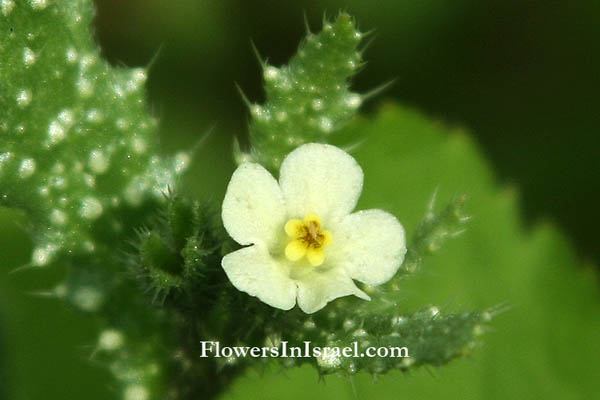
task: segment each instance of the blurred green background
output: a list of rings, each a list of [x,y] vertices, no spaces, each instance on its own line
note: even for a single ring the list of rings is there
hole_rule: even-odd
[[[200,132],[216,122],[221,135],[244,135],[247,113],[233,83],[237,82],[252,100],[262,99],[261,73],[250,46],[251,38],[263,56],[276,65],[285,62],[294,52],[304,33],[303,13],[315,30],[319,28],[323,14],[335,15],[341,8],[353,14],[364,31],[374,31],[373,40],[365,55],[366,69],[355,78],[355,89],[365,92],[391,79],[396,83],[383,95],[417,108],[443,121],[468,127],[492,162],[502,181],[515,183],[521,192],[524,214],[530,221],[550,216],[568,233],[582,255],[598,260],[600,252],[595,233],[600,217],[600,179],[594,179],[600,172],[598,159],[600,115],[597,111],[597,92],[600,85],[600,5],[599,1],[508,0],[498,1],[440,0],[418,1],[396,0],[355,1],[282,1],[184,0],[169,3],[158,0],[99,0],[97,34],[105,56],[115,64],[145,65],[158,54],[149,85],[151,103],[162,119],[164,132],[187,132],[187,137],[178,136],[172,147],[192,143]],[[380,98],[369,103],[372,108]]]
[[[445,176],[433,174],[426,184],[401,176],[416,192],[399,211],[380,200],[394,183],[391,176],[373,179],[362,205],[391,208],[412,231],[432,190],[439,184],[446,199],[456,189],[465,189],[474,199],[472,232],[450,244],[426,266],[430,272],[410,284],[408,308],[427,303],[444,304],[454,299],[453,308],[481,308],[508,301],[515,307],[497,320],[483,350],[440,370],[421,370],[409,377],[396,373],[374,384],[368,375],[349,380],[333,377],[320,384],[314,371],[308,368],[282,373],[272,366],[263,375],[255,370],[235,384],[227,398],[352,398],[354,390],[360,398],[536,398],[580,398],[598,388],[593,376],[598,376],[599,299],[596,276],[583,266],[597,263],[600,256],[597,238],[600,192],[598,160],[600,117],[596,92],[600,86],[600,3],[596,1],[405,1],[282,1],[184,0],[169,2],[158,0],[98,0],[97,37],[105,56],[115,65],[138,66],[153,62],[148,86],[151,108],[160,119],[164,152],[190,147],[215,123],[215,132],[201,150],[185,183],[186,190],[199,197],[220,200],[233,167],[230,149],[233,135],[244,138],[248,115],[233,82],[237,82],[251,100],[262,101],[261,72],[250,47],[251,38],[262,55],[277,66],[291,57],[304,33],[303,15],[316,31],[322,18],[343,9],[354,15],[363,31],[374,30],[373,41],[365,54],[367,66],[355,79],[355,88],[363,93],[395,77],[395,85],[364,106],[366,114],[375,114],[379,104],[391,99],[422,111],[433,119],[469,129],[472,140],[449,145],[453,169]],[[27,221],[16,212],[0,210],[1,269],[0,274],[0,399],[108,399],[117,395],[107,372],[89,360],[99,323],[56,301],[27,295],[54,286],[64,271],[55,270],[7,275],[7,271],[28,261],[31,245],[20,227]],[[402,143],[405,161],[383,158],[397,169],[424,166],[436,152],[421,154],[418,137]],[[371,144],[358,155],[368,177],[386,169],[367,155],[386,148],[384,140]],[[480,234],[493,222],[503,229],[483,243]],[[496,199],[490,194],[496,183],[513,188]],[[540,220],[555,222],[562,234],[549,227],[536,228]],[[381,132],[395,133],[382,123]],[[515,249],[514,254],[504,254],[506,248]]]

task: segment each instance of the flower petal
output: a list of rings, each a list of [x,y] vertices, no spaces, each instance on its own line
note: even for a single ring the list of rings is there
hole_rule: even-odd
[[[313,213],[321,217],[326,221],[349,214],[355,207],[361,192],[363,183],[363,174],[362,170],[353,157],[337,147],[324,144],[310,143],[299,147],[286,156],[281,166],[279,182],[290,216],[302,218],[309,213]]]
[[[379,285],[391,279],[403,262],[406,251],[405,236],[404,229],[398,220],[391,214],[379,209],[371,209],[347,215],[337,227],[333,234],[336,241],[329,249],[328,256],[333,264],[341,266],[347,271],[352,278],[370,285]]]
[[[297,279],[296,283],[298,287],[297,302],[302,311],[306,313],[313,313],[323,308],[329,302],[337,298],[349,295],[355,295],[366,300],[370,300],[370,297],[356,286],[352,280],[342,268],[332,268],[327,270],[316,268]]]
[[[222,266],[232,284],[239,290],[259,298],[263,302],[273,307],[285,310],[293,308],[296,302],[297,286],[289,276],[284,265],[278,265],[263,245],[259,244],[250,247],[246,247],[226,255],[222,260]]]
[[[234,173],[229,183],[222,207],[222,217],[225,229],[234,240],[242,245],[247,245],[262,242],[272,249],[280,235],[284,233],[283,228],[286,217],[286,211],[282,194],[276,181],[268,171],[257,163],[244,163],[239,166]]]

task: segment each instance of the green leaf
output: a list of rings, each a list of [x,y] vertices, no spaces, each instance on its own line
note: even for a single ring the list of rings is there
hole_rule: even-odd
[[[332,22],[324,20],[322,31],[317,34],[309,32],[295,55],[288,64],[277,68],[262,61],[267,102],[263,105],[249,104],[252,120],[249,130],[250,134],[251,153],[248,157],[238,153],[236,158],[240,161],[250,159],[273,171],[277,170],[284,156],[300,144],[311,142],[330,142],[332,135],[342,127],[355,113],[364,98],[360,95],[349,91],[349,78],[353,76],[361,66],[361,53],[356,49],[364,36],[356,27],[355,21],[348,14],[342,13]]]
[[[94,12],[92,0],[50,0],[0,1],[0,171],[0,205],[22,209],[27,216],[28,227],[34,243],[30,266],[56,265],[69,267],[67,277],[52,290],[46,281],[45,296],[64,299],[82,311],[103,316],[103,328],[95,353],[117,379],[124,396],[146,396],[162,391],[164,370],[158,367],[167,357],[160,346],[166,342],[164,315],[152,309],[131,278],[126,277],[123,253],[135,229],[141,227],[169,187],[175,185],[177,176],[184,170],[190,158],[186,152],[173,157],[162,157],[158,154],[157,121],[150,115],[145,100],[144,85],[149,69],[113,67],[103,60],[90,32]],[[105,349],[102,340],[105,332],[117,332],[126,344],[120,349]],[[157,252],[152,260],[161,266],[169,260]]]
[[[493,320],[493,328],[485,337],[485,345],[472,353],[472,361],[454,361],[434,376],[418,370],[406,379],[394,372],[373,382],[368,374],[356,374],[351,383],[332,377],[326,379],[326,385],[318,385],[311,367],[287,371],[283,378],[276,369],[257,378],[253,372],[235,382],[225,399],[257,390],[266,398],[286,397],[292,399],[318,398],[345,399],[356,393],[359,398],[476,398],[495,399],[540,397],[545,399],[592,398],[600,391],[600,384],[594,375],[600,348],[596,339],[600,334],[600,306],[595,273],[581,266],[563,236],[547,222],[529,230],[522,226],[515,191],[498,187],[490,167],[475,144],[463,130],[448,128],[413,111],[388,104],[374,118],[360,121],[348,127],[348,135],[357,130],[368,138],[355,155],[365,172],[365,187],[358,209],[380,208],[392,211],[406,227],[409,237],[416,232],[431,196],[438,189],[438,202],[442,204],[462,193],[467,193],[466,213],[472,217],[461,236],[448,242],[428,257],[420,273],[398,282],[401,296],[398,307],[403,310],[435,303],[442,308],[488,307],[505,304],[508,309]],[[417,350],[419,346],[409,345],[409,350]]]
[[[184,168],[188,156],[182,154],[174,159],[157,157],[157,122],[148,112],[145,100],[144,85],[149,71],[145,68],[130,68],[111,67],[102,57],[88,30],[94,14],[92,1],[76,0],[60,1],[34,0],[28,1],[3,1],[0,14],[0,111],[0,204],[25,210],[29,216],[36,247],[30,263],[37,266],[45,265],[65,253],[95,253],[99,246],[92,231],[100,219],[110,234],[118,234],[122,228],[119,214],[123,208],[139,206],[147,196],[160,196]]]
[[[252,109],[251,143],[256,151],[249,156],[275,170],[285,153],[305,141],[333,141],[332,132],[369,138],[356,155],[368,178],[359,208],[377,207],[393,211],[413,235],[412,265],[421,265],[423,256],[456,226],[455,203],[421,222],[424,207],[437,187],[443,204],[459,193],[468,193],[471,200],[468,213],[476,217],[464,236],[432,254],[422,276],[393,283],[397,290],[369,303],[354,299],[339,299],[315,316],[279,312],[232,289],[213,259],[219,246],[197,220],[196,205],[167,203],[165,221],[140,239],[140,275],[161,291],[171,290],[186,300],[169,309],[151,308],[132,283],[119,274],[121,266],[112,253],[128,237],[120,228],[143,226],[147,213],[141,207],[147,195],[162,193],[188,160],[185,154],[173,160],[156,157],[155,128],[145,109],[141,84],[147,71],[112,68],[100,59],[87,30],[92,15],[90,2],[37,0],[26,2],[0,1],[1,23],[0,55],[10,62],[0,63],[0,146],[0,188],[2,204],[27,210],[35,238],[34,265],[44,265],[66,254],[74,270],[59,292],[85,311],[102,311],[109,327],[100,336],[97,355],[118,379],[125,397],[160,397],[167,387],[171,396],[194,397],[206,391],[216,394],[251,361],[222,359],[197,362],[198,338],[219,336],[225,344],[263,345],[265,338],[313,339],[314,344],[344,345],[356,338],[378,345],[406,345],[412,358],[398,364],[391,360],[315,360],[320,373],[368,371],[375,374],[420,365],[440,365],[471,350],[489,315],[461,310],[491,306],[507,301],[514,308],[499,319],[484,351],[475,353],[477,363],[446,366],[442,378],[448,397],[519,398],[543,394],[544,398],[591,397],[599,391],[594,375],[598,346],[590,339],[599,336],[598,297],[589,273],[573,276],[575,258],[556,231],[547,225],[530,234],[522,229],[512,193],[498,191],[489,168],[465,134],[431,122],[412,112],[390,105],[374,121],[363,120],[342,129],[362,99],[347,90],[347,81],[359,62],[354,22],[344,14],[306,42],[289,65],[275,71],[265,64],[268,100],[264,107]],[[408,381],[386,380],[371,389],[362,374],[355,377],[361,397],[399,396],[440,398],[427,376],[418,375]],[[321,388],[267,378],[260,381],[259,392],[264,396],[305,398]],[[293,80],[292,102],[286,103],[284,77]],[[430,303],[459,312],[443,315],[436,306],[410,312]],[[125,347],[115,347],[115,335],[121,335]],[[277,112],[290,112],[279,122]],[[287,367],[307,360],[290,360]],[[302,67],[311,76],[303,81]],[[196,377],[209,377],[208,385]],[[303,376],[307,370],[288,373]],[[453,298],[453,307],[444,306]]]

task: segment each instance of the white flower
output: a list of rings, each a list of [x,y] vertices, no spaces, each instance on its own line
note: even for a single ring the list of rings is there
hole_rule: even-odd
[[[363,187],[363,171],[354,159],[340,148],[323,144],[305,144],[293,151],[282,161],[279,184],[266,169],[256,163],[243,163],[235,171],[228,186],[222,208],[223,223],[230,236],[241,245],[252,245],[226,255],[221,263],[229,279],[236,288],[258,298],[271,306],[285,310],[292,309],[297,302],[303,312],[312,313],[321,309],[330,301],[343,296],[354,295],[369,301],[370,297],[356,286],[353,279],[369,285],[379,285],[389,280],[400,266],[406,252],[404,228],[394,216],[384,211],[375,209],[351,213],[355,207]]]

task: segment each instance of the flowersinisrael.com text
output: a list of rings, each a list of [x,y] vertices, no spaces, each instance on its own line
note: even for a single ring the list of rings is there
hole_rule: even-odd
[[[318,358],[325,357],[343,357],[347,358],[354,357],[367,357],[371,358],[378,357],[405,358],[409,356],[407,347],[366,347],[364,351],[360,351],[358,342],[352,342],[351,346],[341,347],[320,347],[316,346],[312,347],[310,341],[304,341],[302,346],[289,346],[287,341],[282,341],[280,346],[276,347],[223,346],[217,341],[201,341],[201,352],[200,357],[214,357],[216,358],[223,357],[227,358],[232,357],[275,358],[280,357],[284,358],[289,357],[314,357]]]

